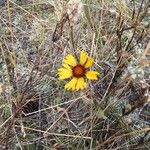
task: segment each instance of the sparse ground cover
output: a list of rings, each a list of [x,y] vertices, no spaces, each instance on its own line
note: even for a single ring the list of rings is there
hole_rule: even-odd
[[[149,62],[150,62],[150,0],[135,0],[131,1],[127,0],[72,0],[68,1],[64,0],[0,0],[0,150],[68,150],[150,150],[150,106],[149,102],[150,70]],[[94,63],[90,69],[99,72],[98,80],[86,80],[87,87],[82,90],[66,90],[64,87],[71,79],[59,80],[58,68],[61,68],[63,60],[68,54],[72,54],[79,62],[79,56],[82,50],[94,59]]]

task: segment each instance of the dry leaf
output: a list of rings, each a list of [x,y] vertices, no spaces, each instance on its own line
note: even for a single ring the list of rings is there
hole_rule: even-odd
[[[148,59],[146,57],[142,57],[139,63],[139,64],[141,67],[142,68],[148,67],[150,63]]]

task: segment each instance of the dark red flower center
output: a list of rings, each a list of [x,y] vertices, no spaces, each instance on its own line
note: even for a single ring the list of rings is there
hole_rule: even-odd
[[[79,64],[78,64],[72,68],[72,70],[73,76],[79,78],[80,77],[84,77],[86,72],[86,71],[83,65]]]

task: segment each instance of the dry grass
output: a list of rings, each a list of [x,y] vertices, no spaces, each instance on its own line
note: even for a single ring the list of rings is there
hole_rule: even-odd
[[[149,102],[150,68],[149,64],[150,60],[150,14],[149,10],[150,4],[150,0],[135,0],[131,1],[127,0],[96,0],[92,1],[88,0],[83,0],[83,9],[76,23],[69,19],[66,13],[68,1],[62,0],[19,0],[0,0],[0,7],[0,71],[0,149],[11,150],[104,150],[150,150],[150,106]],[[97,82],[89,82],[89,87],[82,91],[73,92],[64,90],[64,82],[57,79],[57,70],[60,66],[63,59],[68,53],[79,54],[81,49],[85,49],[89,54],[95,58],[95,69],[102,74]]]

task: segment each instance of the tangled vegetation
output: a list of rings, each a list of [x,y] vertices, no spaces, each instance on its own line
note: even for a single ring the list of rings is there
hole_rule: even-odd
[[[0,150],[103,150],[150,150],[150,98],[149,94],[150,78],[150,0],[45,0],[0,0],[0,103]],[[66,71],[58,70],[69,54],[75,56],[78,62],[80,53],[82,53],[82,60],[85,58],[93,60],[90,64],[91,70],[95,70],[94,73],[88,76],[85,72],[85,60],[74,66],[73,71],[74,78],[83,77],[92,78],[98,80],[87,80],[86,87],[81,78],[79,86],[71,84],[65,88],[66,81],[57,79],[69,77],[73,74],[65,75]],[[65,89],[74,89],[75,87],[78,91],[70,91]],[[65,60],[69,64],[70,60]]]

